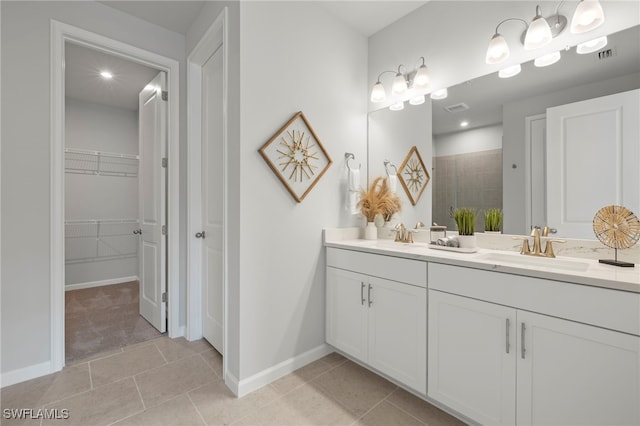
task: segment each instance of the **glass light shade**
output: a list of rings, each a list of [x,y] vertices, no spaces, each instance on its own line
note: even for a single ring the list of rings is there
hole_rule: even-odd
[[[608,42],[607,36],[603,36],[577,45],[576,50],[577,54],[586,54],[594,52],[606,46]]]
[[[425,89],[429,86],[430,80],[428,72],[426,65],[421,65],[418,69],[415,76],[413,81],[412,88],[417,89]]]
[[[392,104],[389,108],[390,110],[395,111],[399,111],[404,109],[404,102],[400,101],[399,102]]]
[[[486,54],[486,58],[485,60],[487,64],[496,64],[501,62],[507,59],[510,55],[510,51],[507,43],[504,37],[500,34],[496,33],[490,41]]]
[[[380,81],[378,81],[373,87],[371,93],[371,97],[370,99],[372,103],[377,103],[384,102],[386,99],[386,95],[384,87]]]
[[[576,34],[583,33],[595,29],[604,23],[604,15],[602,7],[598,0],[582,0],[578,5],[574,13],[571,21],[570,32]]]
[[[416,105],[420,105],[424,103],[425,101],[425,97],[424,95],[421,95],[411,98],[409,101],[410,104],[415,106]]]
[[[535,59],[533,64],[537,67],[545,67],[553,64],[557,62],[561,59],[561,55],[560,51],[556,51],[542,56]]]
[[[403,93],[407,91],[408,88],[407,81],[404,75],[400,73],[398,73],[394,79],[392,85],[392,94],[397,95],[403,94]]]
[[[550,27],[545,18],[539,15],[537,15],[528,27],[525,38],[524,45],[524,50],[533,50],[544,46],[550,43],[552,39],[552,35]]]
[[[448,92],[447,88],[443,88],[435,91],[430,94],[431,99],[437,100],[444,99],[448,97]]]
[[[516,65],[508,67],[504,69],[500,70],[498,74],[500,78],[509,78],[514,76],[520,73],[521,71],[521,66],[520,64],[516,64]]]
[[[108,80],[113,78],[113,74],[110,72],[105,70],[105,71],[100,72],[101,77]]]

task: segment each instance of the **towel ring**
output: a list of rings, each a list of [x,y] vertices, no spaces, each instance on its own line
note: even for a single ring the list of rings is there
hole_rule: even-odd
[[[349,152],[345,153],[345,159],[347,167],[350,170],[354,170],[350,165],[348,161],[352,159],[355,160],[355,155],[352,153],[347,153]],[[358,171],[361,167],[361,162],[358,167]]]
[[[384,160],[384,165],[387,176],[391,176],[390,170],[391,166],[395,171],[393,174],[393,175],[397,175],[397,167],[394,165],[388,160]]]

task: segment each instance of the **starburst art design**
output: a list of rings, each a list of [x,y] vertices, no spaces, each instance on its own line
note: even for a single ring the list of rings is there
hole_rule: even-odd
[[[319,168],[311,162],[314,160],[319,160],[317,151],[311,152],[310,150],[316,145],[310,143],[310,135],[305,139],[305,133],[301,131],[287,131],[290,141],[289,143],[283,136],[279,144],[287,149],[282,150],[280,149],[276,150],[280,155],[279,160],[284,160],[279,164],[283,173],[288,172],[287,169],[291,167],[291,172],[287,179],[302,182],[303,178],[310,179],[315,174],[313,170]]]
[[[301,202],[311,190],[333,162],[302,112],[298,112],[258,150],[270,168],[297,202]]]
[[[416,147],[414,145],[407,155],[399,170],[399,179],[411,203],[415,206],[420,198],[430,179],[429,174]]]

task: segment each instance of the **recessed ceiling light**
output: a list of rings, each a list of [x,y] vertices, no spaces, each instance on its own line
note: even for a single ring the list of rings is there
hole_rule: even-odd
[[[460,127],[466,127],[470,124],[469,123],[468,121],[463,121],[461,122],[460,123]]]
[[[99,73],[104,79],[108,80],[113,78],[113,74],[111,72],[107,71],[103,71]]]

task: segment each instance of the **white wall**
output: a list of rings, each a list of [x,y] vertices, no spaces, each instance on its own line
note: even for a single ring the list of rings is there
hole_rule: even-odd
[[[495,72],[504,67],[518,63],[523,63],[543,54],[551,52],[636,25],[640,23],[640,1],[602,1],[607,19],[602,26],[586,34],[574,35],[567,31],[542,49],[524,52],[523,46],[514,40],[519,40],[523,25],[516,22],[501,26],[501,33],[510,41],[511,57],[504,63],[496,65],[485,65],[485,56],[488,43],[500,21],[509,17],[517,17],[528,20],[534,17],[536,4],[541,5],[545,17],[553,14],[559,1],[443,1],[433,0],[370,37],[369,42],[369,89],[373,86],[379,73],[385,70],[395,70],[400,63],[414,70],[419,57],[424,56],[431,76],[431,87],[429,91],[451,86],[477,77]],[[570,18],[577,2],[566,2],[559,10]],[[389,89],[393,75],[386,74],[382,81]],[[369,110],[380,108],[380,104],[369,104]],[[393,97],[389,97],[386,106],[394,102]]]
[[[124,109],[66,97],[65,102],[65,148],[133,155],[138,155],[138,110]],[[137,177],[65,173],[65,220],[97,220],[136,219],[138,215],[138,181]],[[89,261],[65,263],[65,285],[75,289],[78,285],[104,281],[113,281],[138,275],[138,259],[134,257],[110,260],[96,258]],[[131,233],[129,235],[108,239],[115,248],[131,248],[138,238]],[[71,241],[67,240],[67,258],[89,256],[79,251],[84,245],[73,246],[77,239]]]
[[[545,113],[547,108],[630,90],[640,87],[640,72],[591,84],[579,86],[509,103],[503,106],[503,128],[504,132],[503,147],[503,208],[504,212],[503,233],[521,234],[526,232],[525,197],[525,117]]]
[[[34,366],[46,371],[50,358],[50,278],[49,274],[50,166],[50,19],[61,21],[180,61],[184,72],[185,37],[94,2],[52,2],[1,1],[1,18],[2,91],[1,98],[2,127],[1,131],[2,147],[1,171],[2,195],[1,225],[2,229],[1,350],[1,370],[3,375]],[[185,86],[181,90],[181,124],[185,116]],[[181,125],[181,140],[186,140],[185,126]],[[181,200],[186,198],[186,190],[181,192]],[[185,313],[182,309],[181,317],[184,324]],[[181,277],[186,273],[183,262]],[[183,219],[185,203],[181,202]]]
[[[240,288],[240,379],[244,379],[325,343],[325,306],[324,299],[325,261],[321,235],[322,228],[353,225],[342,204],[345,196],[339,191],[345,175],[344,154],[348,150],[364,162],[366,147],[367,73],[367,39],[312,2],[241,2],[241,24],[240,78],[241,88],[240,159],[229,167],[238,167],[240,183],[239,227],[240,255],[239,281],[230,284]],[[302,202],[297,204],[258,153],[259,148],[298,111],[303,111],[334,163]]]
[[[503,131],[502,124],[497,124],[458,132],[439,135],[433,137],[433,156],[444,156],[491,150],[502,149],[502,141]]]

